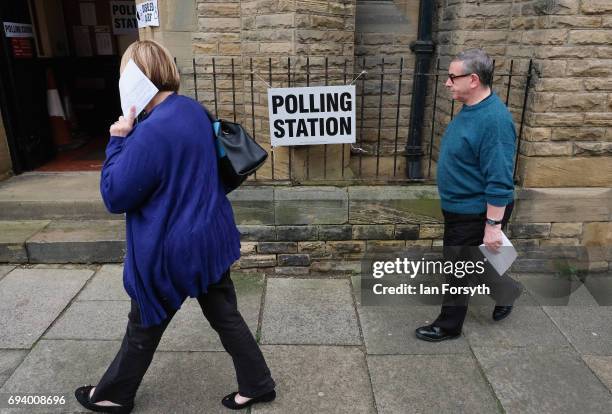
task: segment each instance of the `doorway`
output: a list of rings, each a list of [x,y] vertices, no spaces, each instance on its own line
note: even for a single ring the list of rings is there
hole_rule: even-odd
[[[138,39],[134,1],[94,0],[11,0],[0,5],[0,19],[3,23],[0,89],[0,98],[14,170],[17,174],[26,171],[77,171],[98,170],[102,167],[109,126],[121,112],[118,85],[120,56],[130,43]],[[7,23],[17,24],[24,31],[31,30],[31,36],[20,36],[21,49],[16,48],[15,33],[6,30]]]

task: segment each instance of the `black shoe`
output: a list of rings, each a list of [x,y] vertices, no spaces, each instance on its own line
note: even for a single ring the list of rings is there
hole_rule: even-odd
[[[114,406],[103,406],[95,404],[90,401],[90,397],[91,389],[95,387],[90,385],[86,386],[80,387],[75,390],[75,396],[78,402],[84,407],[92,411],[106,413],[125,414],[129,414],[133,408],[133,404],[128,405]]]
[[[235,401],[235,397],[239,392],[234,392],[226,396],[222,400],[222,404],[229,409],[238,410],[248,407],[254,403],[263,402],[272,402],[276,397],[276,393],[274,389],[272,391],[254,398],[252,398],[243,404],[239,404]]]
[[[437,342],[445,340],[458,338],[460,335],[460,333],[451,333],[437,326],[432,325],[428,325],[419,328],[415,330],[416,336],[419,339],[431,342]]]
[[[511,305],[509,306],[495,306],[495,307],[493,311],[492,317],[494,321],[500,321],[506,318],[512,312],[513,306]]]

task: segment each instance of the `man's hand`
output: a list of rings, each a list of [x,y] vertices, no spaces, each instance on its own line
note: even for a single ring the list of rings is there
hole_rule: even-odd
[[[487,249],[493,252],[497,252],[502,244],[502,236],[501,225],[495,225],[493,226],[486,223],[485,227],[485,231],[483,241]]]
[[[136,110],[135,106],[132,106],[127,117],[120,116],[118,120],[112,124],[109,130],[111,136],[126,137],[133,128],[134,121],[136,117]]]

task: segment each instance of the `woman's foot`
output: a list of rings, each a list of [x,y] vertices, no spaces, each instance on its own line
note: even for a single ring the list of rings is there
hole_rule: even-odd
[[[260,402],[272,402],[276,397],[276,393],[274,389],[272,391],[254,398],[250,398],[241,396],[238,392],[234,392],[226,396],[222,400],[222,404],[226,407],[235,410],[243,409],[255,403]]]
[[[84,407],[92,411],[106,413],[127,414],[131,412],[133,405],[125,406],[114,403],[110,401],[102,401],[94,403],[90,400],[96,388],[90,385],[88,386],[80,387],[75,390],[75,396],[78,402]]]

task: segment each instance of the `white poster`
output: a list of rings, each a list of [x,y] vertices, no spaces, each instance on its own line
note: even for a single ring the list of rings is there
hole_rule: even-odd
[[[149,26],[159,26],[159,16],[158,9],[157,0],[148,0],[136,6],[136,15],[138,22],[138,27],[141,28]]]
[[[113,55],[112,40],[110,30],[108,26],[96,26],[95,30],[96,50],[98,55]]]
[[[73,30],[76,55],[80,57],[91,56],[93,55],[91,42],[90,41],[90,34],[88,26],[73,26]]]
[[[30,24],[15,23],[9,22],[3,22],[6,37],[9,38],[17,37],[26,38],[33,38],[33,32],[32,25]]]
[[[95,3],[91,2],[79,2],[81,21],[81,25],[88,25],[95,26],[97,23],[96,11],[96,7]]]
[[[117,35],[137,33],[138,27],[138,23],[136,17],[136,6],[134,1],[110,1],[111,19],[111,23],[113,30],[113,34]]]
[[[268,88],[268,100],[271,142],[271,146],[284,146],[326,144],[355,143],[356,110],[355,85],[342,86],[311,87],[293,88]]]

